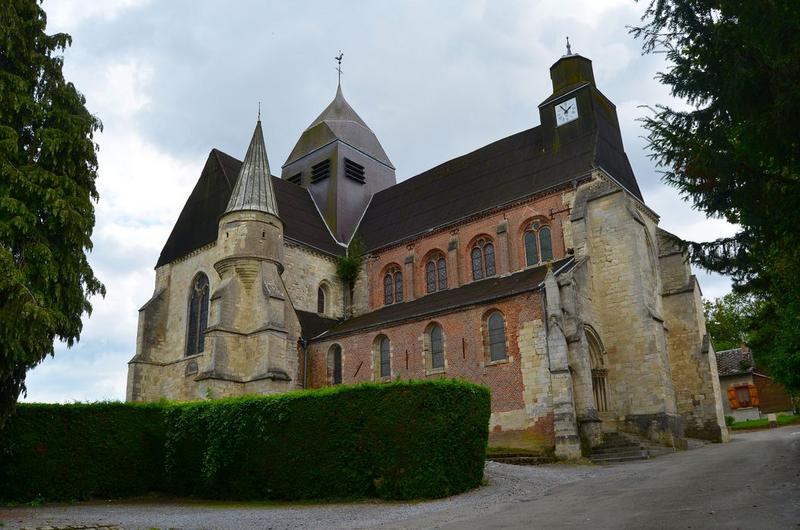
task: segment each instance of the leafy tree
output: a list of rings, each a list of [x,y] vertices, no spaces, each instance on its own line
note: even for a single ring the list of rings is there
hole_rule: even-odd
[[[715,350],[719,351],[741,347],[742,343],[748,344],[752,341],[749,331],[758,310],[757,302],[750,296],[733,292],[713,301],[704,300],[704,311],[707,329],[712,339]]]
[[[663,52],[671,66],[657,77],[677,97],[689,102],[689,110],[659,106],[645,122],[654,159],[664,168],[664,180],[678,189],[686,200],[711,217],[726,219],[740,228],[736,235],[710,242],[690,242],[689,247],[693,261],[704,268],[732,276],[736,292],[752,294],[759,303],[751,334],[753,350],[774,376],[791,388],[800,389],[800,196],[800,38],[800,3],[795,0],[651,0],[640,25],[631,32],[642,40],[645,53]]]
[[[90,238],[95,221],[93,201],[98,199],[95,183],[97,167],[96,148],[92,135],[102,127],[100,121],[86,110],[84,97],[62,75],[63,53],[72,40],[68,34],[45,34],[46,16],[37,0],[3,0],[0,4],[0,427],[5,422],[21,392],[25,392],[25,373],[54,351],[54,340],[59,339],[71,346],[80,337],[82,313],[92,310],[88,298],[97,293],[104,294],[104,287],[94,275],[85,255],[93,246]]]

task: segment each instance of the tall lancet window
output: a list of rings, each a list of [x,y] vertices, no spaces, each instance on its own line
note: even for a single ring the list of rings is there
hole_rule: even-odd
[[[193,355],[204,351],[204,335],[208,322],[209,290],[209,281],[207,277],[204,273],[200,273],[195,277],[189,299],[188,331],[186,355]]]

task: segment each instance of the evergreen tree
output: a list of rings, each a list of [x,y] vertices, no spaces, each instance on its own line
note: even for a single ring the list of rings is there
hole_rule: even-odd
[[[88,298],[97,293],[104,294],[104,287],[94,275],[85,255],[92,247],[90,238],[95,221],[93,201],[98,199],[95,183],[97,167],[96,148],[92,135],[101,128],[101,123],[85,109],[85,98],[62,75],[63,53],[72,40],[68,34],[45,34],[46,16],[37,0],[3,0],[0,4],[0,427],[8,416],[21,392],[25,391],[25,373],[54,351],[54,339],[63,340],[70,346],[79,339],[82,313],[92,310]]]
[[[704,268],[732,276],[736,292],[752,294],[760,303],[750,331],[753,351],[775,376],[789,388],[800,389],[800,218],[800,12],[800,2],[790,0],[651,0],[640,27],[631,29],[634,35],[642,39],[645,53],[664,52],[670,66],[658,79],[670,88],[672,94],[690,103],[689,111],[660,106],[645,122],[654,158],[665,170],[664,179],[709,217],[722,218],[740,227],[734,236],[713,241],[688,243],[693,261]]]

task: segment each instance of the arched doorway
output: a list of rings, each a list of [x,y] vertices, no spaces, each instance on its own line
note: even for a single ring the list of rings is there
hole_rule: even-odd
[[[609,411],[610,401],[608,379],[608,369],[607,356],[599,337],[594,329],[590,327],[586,327],[585,332],[589,350],[593,396],[597,412],[602,416]]]

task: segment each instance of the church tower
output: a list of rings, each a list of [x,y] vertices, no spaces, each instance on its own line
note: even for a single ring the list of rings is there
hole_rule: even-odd
[[[212,380],[207,388],[219,390],[221,395],[231,394],[227,388],[232,382],[244,383],[244,392],[266,393],[289,390],[289,383],[296,374],[296,351],[289,337],[288,324],[294,317],[281,276],[283,272],[283,224],[279,214],[263,137],[260,118],[240,169],[226,209],[219,220],[217,243],[220,258],[213,265],[220,278],[219,286],[211,293],[209,319],[206,338],[211,350],[210,370],[200,378]]]
[[[395,169],[374,133],[347,102],[339,85],[333,100],[303,133],[282,168],[282,178],[300,186],[307,188],[335,238],[342,243],[347,244],[355,231],[373,194],[396,184]]]

